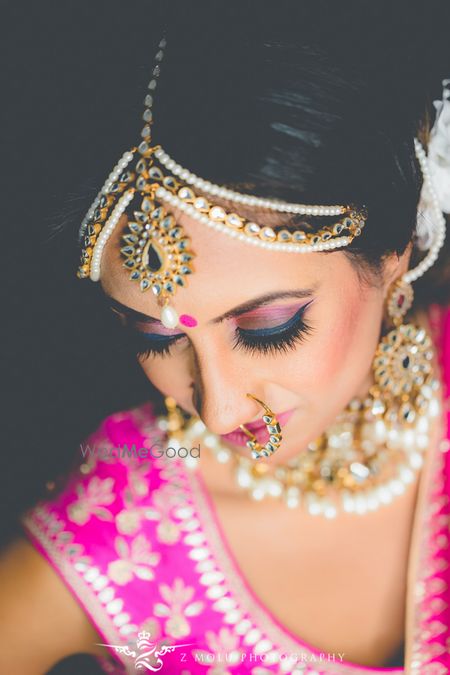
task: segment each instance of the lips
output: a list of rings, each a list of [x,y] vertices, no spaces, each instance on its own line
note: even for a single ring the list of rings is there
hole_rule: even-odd
[[[258,443],[264,445],[269,439],[265,423],[262,421],[257,421],[245,425],[246,428],[254,434]],[[249,438],[241,429],[238,428],[227,434],[222,434],[221,438],[233,444],[245,446]],[[282,429],[295,411],[295,409],[292,409],[275,415]]]

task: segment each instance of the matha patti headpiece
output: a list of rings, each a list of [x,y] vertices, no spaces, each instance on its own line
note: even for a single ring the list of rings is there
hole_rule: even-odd
[[[178,313],[168,304],[178,288],[186,286],[188,276],[194,272],[195,252],[190,249],[191,242],[170,211],[178,209],[208,227],[248,244],[272,250],[300,253],[327,251],[347,246],[361,234],[368,216],[366,208],[353,205],[306,205],[262,198],[237,192],[202,179],[176,163],[161,146],[151,144],[153,118],[152,105],[166,40],[160,41],[152,76],[145,99],[144,124],[141,144],[124,153],[108,177],[82,222],[79,234],[82,251],[78,277],[99,281],[103,249],[122,215],[128,209],[132,211],[120,250],[131,280],[139,284],[141,291],[153,290],[161,310],[161,322],[171,329],[178,325]],[[435,261],[445,238],[445,223],[438,197],[431,183],[426,154],[419,140],[414,138],[415,149],[423,174],[427,209],[420,209],[422,240],[424,229],[432,233],[427,242],[428,253],[416,267],[402,277],[407,284],[419,278]],[[295,230],[262,226],[214,203],[214,197],[245,207],[259,207],[268,211],[305,216],[304,227]],[[331,219],[331,223],[314,229],[306,219],[319,216]]]

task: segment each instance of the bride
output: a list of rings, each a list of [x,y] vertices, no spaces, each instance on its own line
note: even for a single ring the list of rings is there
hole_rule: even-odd
[[[110,415],[82,444],[87,451],[63,487],[22,516],[23,534],[2,554],[0,612],[4,642],[0,657],[1,672],[28,675],[44,673],[66,656],[80,652],[94,655],[105,673],[165,669],[171,673],[368,673],[372,672],[445,673],[450,669],[448,452],[450,446],[447,413],[450,372],[450,318],[447,295],[426,282],[430,269],[445,262],[445,216],[450,210],[450,80],[444,80],[442,100],[430,103],[431,73],[422,90],[403,83],[411,63],[395,50],[380,8],[348,2],[320,17],[323,4],[283,3],[269,6],[218,2],[177,11],[159,43],[144,103],[142,134],[112,170],[80,227],[80,283],[96,282],[100,302],[107,304],[161,400]],[[378,47],[381,30],[386,30],[382,54]],[[25,631],[28,650],[18,650]]]

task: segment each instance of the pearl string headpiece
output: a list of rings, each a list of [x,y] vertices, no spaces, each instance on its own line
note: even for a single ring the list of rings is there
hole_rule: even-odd
[[[193,261],[195,254],[190,248],[190,241],[171,213],[175,208],[206,226],[242,242],[270,250],[300,253],[328,251],[348,246],[354,238],[360,236],[367,220],[367,208],[353,205],[313,205],[293,203],[243,194],[203,179],[177,163],[158,145],[151,145],[154,95],[167,42],[164,38],[159,44],[152,75],[145,98],[144,125],[138,147],[124,153],[108,177],[82,222],[79,234],[82,250],[78,277],[100,280],[103,249],[123,214],[139,199],[133,220],[129,219],[127,233],[123,235],[121,252],[124,258],[124,267],[130,271],[130,279],[138,282],[142,291],[152,289],[161,308],[161,322],[171,329],[178,325],[178,314],[169,304],[170,297],[188,282],[186,277],[194,272]],[[442,212],[444,205],[450,210],[450,193],[442,174],[442,155],[450,183],[450,109],[449,90],[445,88],[450,80],[444,80],[443,102],[434,102],[438,112],[431,136],[429,159],[418,138],[414,139],[415,152],[421,167],[424,181],[418,213],[417,236],[420,248],[428,249],[427,254],[415,268],[407,272],[402,279],[408,283],[414,281],[433,265],[444,242],[446,222]],[[216,204],[209,199],[222,199],[237,206],[256,207],[274,212],[332,219],[332,223],[315,228],[305,219],[297,229],[262,226]],[[438,189],[433,185],[438,175]],[[447,134],[447,145],[442,139]]]

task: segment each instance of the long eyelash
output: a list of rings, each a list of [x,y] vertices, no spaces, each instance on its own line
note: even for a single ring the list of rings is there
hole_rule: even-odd
[[[233,348],[241,348],[253,354],[257,353],[265,355],[270,354],[286,353],[294,349],[299,343],[304,342],[315,329],[302,318],[307,306],[306,304],[298,313],[295,322],[287,328],[269,336],[257,335],[251,335],[251,331],[237,328]],[[158,356],[162,358],[171,355],[171,347],[179,340],[186,336],[182,335],[172,338],[161,338],[160,345],[157,338],[153,340],[153,344],[149,345],[148,339],[131,327],[124,325],[127,341],[133,352],[138,358],[143,360],[151,356]]]
[[[185,335],[181,335],[178,337],[161,339],[161,344],[158,344],[158,338],[154,339],[153,344],[149,344],[149,339],[143,336],[144,335],[128,326],[124,328],[126,332],[125,338],[127,344],[134,354],[140,359],[145,359],[151,356],[156,356],[165,357],[170,355],[172,345]]]
[[[148,358],[150,356],[156,356],[165,357],[170,355],[172,345],[177,342],[180,338],[169,339],[160,345],[156,346],[155,345],[149,346],[148,344],[148,340],[139,336],[135,336],[133,340],[133,348],[136,356],[142,359]]]
[[[257,352],[264,355],[271,354],[286,353],[294,349],[300,343],[306,340],[308,335],[314,332],[314,328],[303,319],[300,314],[300,316],[293,326],[269,338],[260,336],[250,336],[243,330],[238,328],[233,348],[241,348],[253,354]]]

